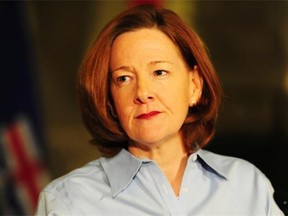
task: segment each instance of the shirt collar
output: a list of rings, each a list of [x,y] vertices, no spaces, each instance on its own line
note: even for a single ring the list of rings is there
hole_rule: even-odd
[[[209,151],[201,149],[200,149],[194,154],[197,154],[197,159],[205,169],[216,174],[217,175],[227,180],[229,175],[228,169],[226,169],[225,162],[225,158],[215,154]],[[193,155],[192,153],[191,157]],[[195,156],[194,157],[195,159]]]
[[[122,149],[117,155],[111,158],[101,158],[100,162],[107,176],[111,189],[113,197],[117,196],[120,192],[124,190],[128,187],[139,170],[143,162],[148,160],[144,160],[138,159],[131,154],[126,150]],[[222,178],[227,180],[228,172],[224,165],[222,160],[217,156],[215,154],[205,150],[200,149],[189,157],[189,161],[193,160],[194,161],[198,161],[206,170],[214,173]]]
[[[131,154],[126,150],[122,149],[117,155],[111,158],[104,158],[104,157],[100,159],[100,162],[108,178],[110,185],[112,193],[113,198],[114,197],[122,191],[127,188],[139,170],[142,164],[142,161],[138,159]]]

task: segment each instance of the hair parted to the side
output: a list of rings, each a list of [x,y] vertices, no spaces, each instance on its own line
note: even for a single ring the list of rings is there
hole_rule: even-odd
[[[121,13],[109,22],[100,33],[84,60],[79,72],[79,77],[78,90],[81,110],[84,123],[93,138],[92,143],[97,145],[101,153],[106,156],[112,156],[116,154],[123,148],[127,148],[129,138],[121,127],[114,110],[114,106],[110,91],[110,86],[111,82],[109,68],[110,54],[112,45],[116,37],[123,33],[136,30],[142,28],[156,28],[168,36],[179,49],[187,65],[191,68],[197,65],[199,74],[203,80],[203,88],[201,98],[195,106],[189,108],[188,114],[181,130],[183,140],[189,150],[193,151],[193,145],[196,141],[200,148],[204,146],[213,138],[215,131],[215,126],[217,115],[221,102],[222,92],[218,77],[206,51],[206,47],[197,35],[177,14],[170,10],[146,5],[132,7]]]

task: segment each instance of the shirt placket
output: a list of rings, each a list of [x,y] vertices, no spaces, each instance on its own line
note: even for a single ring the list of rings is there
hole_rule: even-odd
[[[150,164],[149,169],[150,172],[156,186],[159,192],[159,193],[167,207],[169,209],[170,215],[174,216],[185,215],[185,213],[181,210],[178,199],[177,198],[170,184],[167,179],[162,172],[158,165],[153,162],[153,163]]]

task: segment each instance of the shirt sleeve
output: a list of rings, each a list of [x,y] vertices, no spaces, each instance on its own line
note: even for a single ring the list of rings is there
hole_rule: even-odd
[[[276,203],[273,197],[274,196],[272,196],[270,200],[271,201],[269,210],[268,215],[271,216],[284,216],[284,214],[280,209],[278,205]],[[273,194],[273,192],[271,193]]]
[[[51,194],[47,192],[41,192],[39,198],[38,205],[36,209],[35,216],[50,216],[71,215],[68,209],[58,198]]]
[[[275,192],[273,187],[270,181],[266,178],[266,180],[268,188],[268,192],[269,206],[267,215],[270,216],[284,216],[284,214],[280,209],[275,200],[273,196],[274,192]]]
[[[273,201],[272,205],[270,207],[269,214],[267,215],[272,216],[284,216],[284,214],[279,208],[275,202]]]

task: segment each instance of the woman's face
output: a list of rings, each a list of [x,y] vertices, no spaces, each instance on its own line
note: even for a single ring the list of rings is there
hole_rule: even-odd
[[[127,134],[134,145],[145,146],[151,149],[153,145],[160,144],[177,139],[179,140],[180,134],[180,129],[186,117],[188,111],[189,105],[198,100],[195,93],[198,88],[200,83],[197,69],[191,71],[182,59],[179,49],[174,44],[165,34],[156,29],[150,29],[144,28],[135,31],[124,33],[117,37],[113,44],[110,59],[110,68],[112,80],[111,88],[112,96],[115,106],[118,118],[124,130]]]

